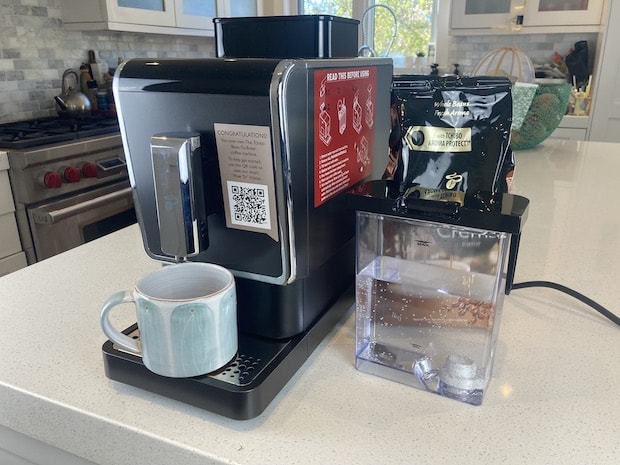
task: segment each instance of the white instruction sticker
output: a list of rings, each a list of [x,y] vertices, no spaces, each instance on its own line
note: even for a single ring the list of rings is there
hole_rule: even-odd
[[[215,123],[214,126],[225,208],[227,227],[265,233],[275,240],[279,241],[276,213],[271,134],[270,127],[246,125]]]

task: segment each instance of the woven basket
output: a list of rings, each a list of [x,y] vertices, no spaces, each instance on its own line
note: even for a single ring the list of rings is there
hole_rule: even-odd
[[[494,50],[485,55],[475,67],[472,74],[475,75],[500,76],[508,77],[513,83],[517,81],[528,83],[533,83],[535,76],[534,65],[527,55],[519,49],[515,48],[503,47]]]

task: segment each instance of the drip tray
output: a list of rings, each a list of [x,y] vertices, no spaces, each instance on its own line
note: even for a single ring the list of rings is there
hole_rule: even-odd
[[[343,316],[354,304],[354,294],[352,288],[342,294],[340,298],[315,321],[308,330],[290,339],[282,340],[272,340],[244,334],[239,334],[239,348],[237,356],[222,369],[206,375],[190,378],[171,378],[158,375],[145,368],[140,357],[125,351],[109,341],[105,342],[102,348],[103,352],[105,373],[108,378],[178,400],[236,420],[244,420],[253,418],[261,414],[319,344]],[[138,326],[134,324],[123,332],[131,337],[139,338]]]

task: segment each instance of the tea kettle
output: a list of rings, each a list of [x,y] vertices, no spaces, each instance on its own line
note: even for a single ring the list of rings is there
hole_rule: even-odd
[[[79,81],[77,73],[73,69],[68,69],[64,71],[62,78],[62,93],[54,98],[57,104],[57,112],[61,117],[78,118],[90,117],[91,103],[87,96],[78,90],[79,86]],[[66,78],[70,75],[75,76],[76,88],[66,85]]]

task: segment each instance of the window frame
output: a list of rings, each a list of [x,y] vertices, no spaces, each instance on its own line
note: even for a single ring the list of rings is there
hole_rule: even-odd
[[[434,22],[432,27],[430,44],[434,44],[435,52],[434,62],[439,64],[440,68],[448,68],[449,28],[451,0],[435,0]],[[368,8],[376,3],[380,3],[380,0],[350,0],[352,4],[352,15],[354,19],[361,20],[362,15]],[[300,14],[303,10],[303,0],[282,0],[285,4],[284,9],[291,14]],[[361,26],[358,37],[360,46],[362,43],[362,33]]]

